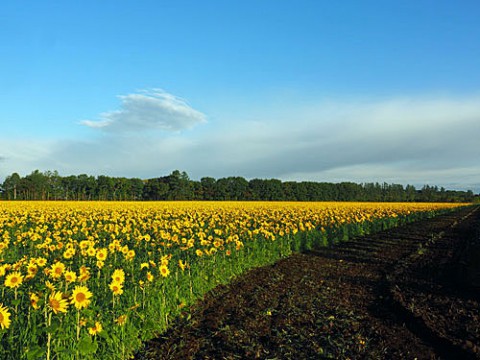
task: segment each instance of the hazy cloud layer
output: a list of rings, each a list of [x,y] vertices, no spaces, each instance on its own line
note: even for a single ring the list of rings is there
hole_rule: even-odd
[[[119,110],[110,111],[100,114],[100,119],[95,121],[89,120],[83,120],[80,124],[93,128],[102,129],[108,131],[124,132],[139,131],[157,129],[171,131],[177,131],[193,127],[195,124],[205,122],[206,118],[204,114],[190,107],[184,100],[159,89],[155,89],[133,94],[118,96],[122,102]]]
[[[104,127],[116,127],[115,131],[104,132],[92,139],[82,140],[39,142],[1,141],[0,151],[6,158],[0,169],[1,178],[14,171],[26,173],[38,168],[42,170],[57,170],[62,174],[77,174],[82,173],[147,178],[166,175],[175,169],[185,170],[193,178],[235,176],[321,181],[392,182],[420,186],[427,183],[452,188],[480,190],[480,148],[478,140],[480,132],[480,97],[473,96],[466,98],[431,98],[417,99],[401,98],[371,101],[320,102],[304,108],[292,107],[289,111],[272,109],[266,114],[248,113],[249,122],[233,116],[229,122],[211,123],[201,131],[158,133],[126,132],[128,128],[156,128],[181,129],[204,120],[204,115],[186,116],[186,120],[164,120],[161,124],[149,117],[135,121],[126,115],[111,116],[112,123]],[[122,111],[126,114],[135,108],[129,101],[138,105],[151,101],[130,96],[129,100],[122,99]],[[178,113],[191,113],[180,103]],[[178,99],[174,98],[166,103],[176,104]]]

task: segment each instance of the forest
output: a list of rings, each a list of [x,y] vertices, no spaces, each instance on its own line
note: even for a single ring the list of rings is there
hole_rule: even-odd
[[[478,201],[480,197],[471,191],[447,190],[441,187],[426,185],[419,189],[412,185],[377,183],[364,183],[342,182],[338,183],[303,181],[283,181],[276,179],[254,179],[248,180],[242,177],[234,176],[216,179],[212,177],[203,177],[199,181],[191,180],[186,172],[177,170],[168,175],[144,180],[139,178],[112,177],[103,175],[95,176],[83,174],[78,175],[62,176],[56,171],[35,171],[23,177],[16,173],[9,175],[0,186],[0,198],[4,200],[110,200],[114,201],[185,200],[234,200],[297,201],[367,201],[418,202],[467,202]]]

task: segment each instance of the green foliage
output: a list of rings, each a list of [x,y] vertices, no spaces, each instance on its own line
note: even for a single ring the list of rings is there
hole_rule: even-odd
[[[170,175],[146,180],[136,178],[112,177],[101,175],[95,178],[84,174],[62,177],[55,171],[42,172],[36,170],[24,177],[14,173],[6,178],[1,187],[3,199],[12,200],[227,200],[298,201],[344,201],[409,202],[413,201],[432,202],[465,202],[480,201],[471,191],[454,191],[427,185],[417,191],[413,185],[386,184],[372,183],[358,184],[350,182],[334,183],[280,181],[276,179],[253,179],[249,181],[242,177],[229,177],[217,179],[210,177],[204,177],[199,181],[192,181],[186,172],[173,171]]]

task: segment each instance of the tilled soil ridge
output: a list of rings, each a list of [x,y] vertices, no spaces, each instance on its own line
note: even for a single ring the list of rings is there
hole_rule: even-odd
[[[251,270],[227,286],[219,286],[210,292],[162,336],[147,343],[136,359],[315,359],[324,358],[349,359],[480,359],[480,290],[476,284],[476,263],[471,250],[479,243],[480,213],[479,208],[466,208],[459,211],[359,238],[318,251],[293,255],[273,265]]]

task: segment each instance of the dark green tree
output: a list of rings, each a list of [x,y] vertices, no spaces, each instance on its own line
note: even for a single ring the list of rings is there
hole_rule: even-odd
[[[217,180],[211,177],[202,177],[200,181],[203,196],[202,199],[205,200],[212,200],[216,199],[217,185]]]
[[[7,176],[3,184],[4,197],[8,200],[15,200],[17,199],[17,195],[18,187],[20,183],[21,179],[20,175],[18,173],[14,173],[8,176]]]

